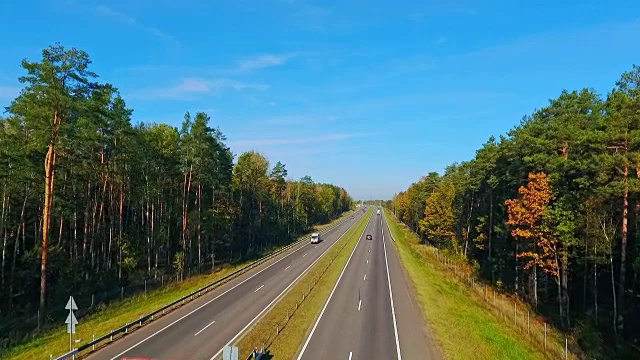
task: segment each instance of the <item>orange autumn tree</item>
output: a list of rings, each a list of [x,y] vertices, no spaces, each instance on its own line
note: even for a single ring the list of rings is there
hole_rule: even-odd
[[[559,280],[557,249],[558,242],[550,228],[550,220],[548,216],[548,212],[553,196],[547,175],[542,172],[528,174],[528,186],[521,186],[518,190],[520,197],[504,201],[508,209],[508,220],[506,224],[512,227],[511,234],[515,239],[521,241],[519,245],[520,251],[516,254],[516,258],[522,258],[526,260],[524,268],[529,269],[533,267],[533,294],[535,303],[537,304],[537,266],[548,274]]]

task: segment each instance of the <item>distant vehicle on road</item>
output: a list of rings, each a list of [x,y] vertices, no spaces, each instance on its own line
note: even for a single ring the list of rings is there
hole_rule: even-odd
[[[380,209],[377,210],[377,215],[380,215]]]
[[[317,232],[313,233],[312,232],[311,238],[311,242],[312,244],[316,244],[320,242],[321,241],[320,234]]]
[[[372,235],[371,234],[367,234],[366,236],[366,240],[372,240]]]

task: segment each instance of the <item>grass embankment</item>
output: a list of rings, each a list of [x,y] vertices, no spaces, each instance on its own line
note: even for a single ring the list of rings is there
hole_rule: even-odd
[[[241,359],[245,359],[255,347],[259,349],[264,347],[277,359],[290,359],[294,357],[305,339],[306,335],[320,312],[330,293],[373,213],[371,208],[357,223],[344,234],[342,239],[321,258],[298,283],[291,288],[288,293],[249,330],[236,344],[239,348]]]
[[[196,275],[181,282],[167,285],[163,288],[148,292],[147,295],[141,294],[108,305],[101,310],[79,319],[74,338],[81,340],[73,346],[77,347],[92,340],[92,336],[99,337],[128,323],[135,322],[139,317],[174,301],[243,267],[256,260],[251,260],[242,263],[231,265],[225,264],[213,274]],[[56,357],[69,351],[69,336],[66,332],[66,325],[62,324],[59,328],[50,331],[24,344],[0,352],[0,359],[30,360],[35,359],[48,359],[50,355]],[[315,228],[324,229],[336,222],[346,218],[350,213],[328,224],[321,225]]]
[[[449,274],[428,251],[427,246],[421,245],[416,235],[396,221],[394,217],[387,213],[386,219],[396,240],[394,244],[398,251],[402,262],[411,279],[424,315],[447,359],[545,359],[544,351],[533,344],[517,330],[483,306],[484,299],[480,298],[463,283]]]

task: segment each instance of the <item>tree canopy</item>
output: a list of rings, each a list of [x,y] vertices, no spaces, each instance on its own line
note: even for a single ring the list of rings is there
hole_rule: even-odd
[[[588,333],[591,328],[622,357],[637,344],[625,346],[639,339],[640,325],[634,319],[640,316],[640,225],[640,67],[635,66],[624,73],[611,91],[603,97],[591,89],[564,91],[544,107],[535,111],[507,134],[498,138],[492,137],[477,151],[474,159],[449,167],[443,175],[431,174],[398,194],[387,204],[400,220],[419,233],[421,239],[464,257],[479,266],[480,274],[490,281],[522,295],[565,328]],[[603,351],[593,356],[605,357]]]
[[[114,85],[97,82],[97,74],[90,71],[91,62],[88,53],[56,44],[43,50],[41,60],[21,62],[26,75],[18,79],[25,85],[20,94],[6,109],[6,117],[0,119],[0,304],[0,345],[13,345],[37,327],[34,317],[39,306],[42,324],[64,321],[63,309],[71,288],[74,296],[89,306],[93,294],[105,294],[103,301],[119,297],[121,287],[164,276],[181,277],[187,272],[200,271],[225,262],[235,262],[258,256],[273,247],[287,244],[316,224],[334,219],[352,206],[352,199],[345,190],[334,185],[315,183],[309,175],[299,180],[289,179],[285,165],[278,161],[272,169],[266,157],[256,152],[241,153],[236,162],[221,130],[214,126],[206,113],[185,114],[180,128],[158,123],[131,124],[132,112]]]

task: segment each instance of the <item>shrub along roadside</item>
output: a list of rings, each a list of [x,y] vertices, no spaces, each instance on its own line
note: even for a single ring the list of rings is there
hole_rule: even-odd
[[[268,350],[276,359],[290,359],[294,357],[305,339],[308,332],[317,317],[344,267],[351,253],[357,244],[373,213],[371,208],[353,227],[346,232],[336,245],[323,256],[298,283],[291,288],[288,293],[249,330],[236,344],[239,348],[241,359],[245,359],[251,352],[255,348]]]

